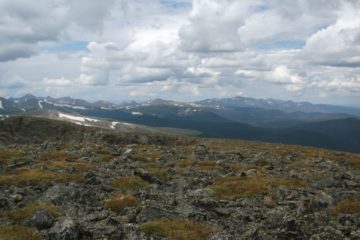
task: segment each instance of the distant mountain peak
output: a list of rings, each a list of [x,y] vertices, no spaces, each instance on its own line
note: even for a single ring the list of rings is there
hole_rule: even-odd
[[[19,99],[21,99],[26,101],[29,100],[37,100],[37,97],[29,93],[26,94]]]
[[[144,105],[174,105],[180,103],[175,101],[170,100],[166,100],[158,98],[156,99],[150,100],[145,102]]]

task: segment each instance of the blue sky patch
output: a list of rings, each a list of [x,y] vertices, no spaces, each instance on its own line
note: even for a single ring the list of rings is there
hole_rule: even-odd
[[[165,7],[174,8],[191,8],[192,6],[193,5],[189,2],[180,1],[176,0],[160,0],[160,2],[161,4],[167,6]]]
[[[300,49],[305,45],[305,41],[301,40],[284,40],[282,41],[278,41],[269,43],[265,43],[258,46],[257,48],[260,49]]]
[[[87,46],[89,42],[85,41],[77,41],[73,42],[68,42],[59,44],[53,47],[48,48],[44,49],[45,51],[52,52],[71,52],[84,51],[88,51]]]
[[[262,12],[267,10],[271,8],[267,5],[263,4],[256,4],[258,5],[254,5],[250,6],[250,8],[252,12]]]

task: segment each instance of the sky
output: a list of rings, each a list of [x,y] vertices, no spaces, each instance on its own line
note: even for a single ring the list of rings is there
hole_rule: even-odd
[[[132,100],[141,101],[156,98],[184,101],[239,96],[284,99],[343,105],[360,106],[360,0],[192,0],[35,0],[0,0],[0,97],[16,97],[29,93],[39,96],[63,97],[67,96],[91,100],[104,100],[119,102]]]

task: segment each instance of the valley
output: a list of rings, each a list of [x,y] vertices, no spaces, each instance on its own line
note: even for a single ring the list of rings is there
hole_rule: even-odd
[[[82,99],[62,98],[55,99],[50,97],[40,98],[30,95],[26,95],[20,98],[1,99],[3,107],[0,111],[1,115],[34,116],[73,122],[86,126],[93,126],[124,131],[137,131],[159,133],[199,135],[205,137],[213,137],[252,140],[320,147],[341,151],[360,152],[360,128],[359,109],[347,107],[324,105],[319,105],[308,103],[300,103],[270,99],[256,99],[240,97],[225,99],[216,99],[185,103],[158,99],[139,103],[134,102],[117,104],[101,101],[90,103]]]

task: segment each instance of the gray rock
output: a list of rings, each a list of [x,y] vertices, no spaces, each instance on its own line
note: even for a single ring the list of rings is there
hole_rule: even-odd
[[[55,219],[51,213],[46,209],[38,209],[32,216],[25,220],[25,225],[33,227],[35,227],[40,230],[49,228],[54,225]]]
[[[105,222],[95,223],[97,224],[92,224],[82,223],[81,226],[81,235],[82,239],[99,239],[116,240],[123,239],[123,232],[121,228],[121,225],[117,226],[114,226],[109,224],[108,225],[106,221]]]
[[[312,186],[319,189],[334,187],[335,187],[339,184],[338,183],[333,177],[329,177],[327,178],[318,180],[313,183]]]
[[[83,204],[89,202],[98,202],[99,200],[99,192],[97,191],[92,190],[87,187],[82,186],[78,184],[72,183],[68,185],[65,185],[59,184],[50,188],[45,192],[41,198],[44,202],[49,201],[56,204],[56,205],[60,205],[70,203],[81,203]]]
[[[215,234],[213,234],[207,239],[210,240],[233,240],[233,237],[228,233],[224,231],[220,232],[219,232]]]
[[[215,208],[219,206],[218,202],[213,199],[209,198],[203,198],[201,199],[195,200],[191,203],[194,205],[198,207],[204,208],[206,209],[210,209]]]
[[[81,237],[79,226],[77,222],[72,219],[68,218],[63,218],[56,222],[55,225],[51,228],[50,228],[46,237],[46,239],[51,240],[75,240],[80,239],[80,235]]]
[[[193,198],[206,198],[208,197],[213,193],[211,189],[207,188],[202,188],[198,189],[190,191],[186,194],[189,194],[187,195]]]
[[[240,239],[243,240],[252,239],[261,240],[270,239],[264,231],[258,226],[254,224],[250,224],[252,225],[247,226],[247,230],[243,233]]]
[[[164,217],[165,217],[165,215],[162,211],[161,209],[153,207],[145,207],[141,209],[139,214],[136,217],[136,222],[141,223],[142,223],[156,219],[158,219]]]
[[[0,209],[5,209],[9,207],[10,205],[10,203],[8,199],[6,198],[0,198]]]
[[[86,220],[89,221],[99,221],[105,219],[109,216],[110,213],[109,210],[103,210],[99,212],[95,212],[90,214],[85,217]]]
[[[323,191],[319,191],[314,197],[313,203],[313,207],[316,209],[326,208],[334,203],[334,201],[333,197],[329,195]]]
[[[86,184],[95,185],[100,184],[101,182],[101,181],[97,176],[95,173],[90,171],[91,172],[87,172],[84,177],[85,181]]]
[[[23,196],[20,194],[16,193],[12,195],[11,196],[12,200],[16,203],[17,203],[23,200]]]
[[[198,145],[194,147],[194,150],[195,154],[200,155],[206,155],[208,152],[208,150],[206,146],[204,145]]]
[[[346,239],[345,237],[340,230],[334,229],[334,228],[330,226],[326,226],[320,233],[315,234],[310,237],[310,240],[322,240],[324,239],[329,240],[333,240]]]
[[[148,236],[147,238],[141,231],[140,232],[137,225],[131,223],[124,225],[124,239],[129,240],[149,240]]]
[[[143,169],[136,169],[134,173],[136,175],[142,178],[142,179],[151,183],[161,184],[160,178],[159,180],[156,176],[155,176],[149,172]]]

